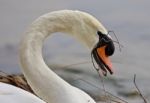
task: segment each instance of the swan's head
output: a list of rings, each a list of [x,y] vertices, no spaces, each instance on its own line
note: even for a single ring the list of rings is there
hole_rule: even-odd
[[[103,75],[107,76],[105,75],[107,75],[107,71],[111,72],[109,73],[112,74],[113,74],[112,66],[111,62],[109,58],[109,56],[112,56],[115,50],[115,48],[112,40],[110,36],[102,33],[99,31],[97,33],[99,36],[99,40],[93,49],[91,53],[99,67],[101,68]]]
[[[73,28],[75,32],[78,39],[79,39],[90,48],[92,56],[95,60],[98,65],[101,69],[103,74],[106,75],[108,70],[111,73],[109,74],[113,74],[112,65],[111,60],[110,62],[109,56],[112,56],[114,52],[115,48],[112,39],[108,33],[108,32],[102,24],[96,19],[92,16],[86,13],[80,12],[78,16],[79,18],[78,22],[74,22],[78,24],[78,26],[73,26],[76,28]],[[77,12],[79,12],[78,10]]]
[[[47,22],[47,21],[43,23],[47,23],[46,28],[54,29],[53,28],[52,26],[49,26],[49,24],[53,24],[53,26],[57,27],[53,30],[60,32],[62,32],[61,31],[72,35],[77,39],[87,46],[91,51],[91,53],[99,67],[100,67],[104,74],[106,75],[107,71],[109,71],[111,75],[113,73],[112,66],[111,61],[110,63],[109,56],[111,56],[114,52],[115,48],[111,38],[108,34],[108,32],[105,28],[96,18],[89,14],[81,11],[76,11],[66,10],[62,10],[64,11],[60,11],[52,13],[49,14],[51,19],[47,19],[52,23]],[[47,15],[42,18],[45,20],[45,18],[49,18]],[[49,34],[48,32],[47,34]],[[52,15],[54,16],[51,16]],[[50,27],[47,27],[48,26]]]

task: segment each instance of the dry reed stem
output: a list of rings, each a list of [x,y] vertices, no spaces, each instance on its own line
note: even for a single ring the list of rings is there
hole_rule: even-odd
[[[133,81],[136,88],[141,98],[143,99],[144,103],[148,103],[143,95],[138,87],[136,83],[136,74],[134,74],[134,80]]]

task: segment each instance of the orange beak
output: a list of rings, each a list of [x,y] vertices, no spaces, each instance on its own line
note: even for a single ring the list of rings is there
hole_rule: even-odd
[[[106,46],[101,46],[103,47],[97,48],[98,57],[99,56],[106,68],[111,74],[113,74],[112,65],[112,64],[109,57],[105,54],[105,50]]]

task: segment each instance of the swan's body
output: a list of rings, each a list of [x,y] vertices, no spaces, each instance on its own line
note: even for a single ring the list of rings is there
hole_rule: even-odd
[[[72,86],[68,83],[62,79],[49,68],[48,67],[45,63],[42,56],[42,46],[45,39],[45,38],[53,33],[58,32],[63,32],[73,36],[77,39],[79,40],[87,46],[90,50],[94,47],[98,40],[98,37],[96,36],[96,32],[100,30],[103,34],[107,34],[107,30],[103,27],[101,23],[92,16],[86,13],[78,11],[64,10],[60,11],[58,11],[50,13],[40,17],[32,23],[32,24],[26,32],[26,34],[21,43],[20,56],[22,71],[28,82],[31,87],[36,94],[46,102],[51,103],[96,103],[88,94],[77,88]],[[25,95],[20,95],[22,96],[21,100],[26,95],[30,95],[30,94],[18,89],[18,91],[22,91]],[[1,101],[3,94],[1,94],[1,87],[0,90],[0,99],[1,103],[5,103],[6,102]],[[10,103],[28,103],[26,102],[18,102],[14,100],[14,101]],[[38,100],[35,96],[30,96],[32,97]],[[17,94],[17,92],[13,91],[12,92]],[[5,84],[0,84],[0,88],[1,86]],[[17,88],[11,87],[15,90]],[[37,102],[31,102],[34,103],[39,103]],[[40,99],[39,102],[40,103]]]
[[[0,103],[47,103],[45,102],[34,95],[26,91],[11,85],[3,83],[0,83]]]

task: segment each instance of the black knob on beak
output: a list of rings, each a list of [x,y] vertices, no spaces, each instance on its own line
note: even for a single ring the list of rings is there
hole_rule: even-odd
[[[115,47],[112,41],[110,41],[107,45],[105,49],[105,54],[108,56],[112,56],[115,50]]]

